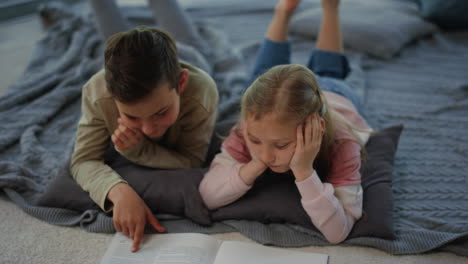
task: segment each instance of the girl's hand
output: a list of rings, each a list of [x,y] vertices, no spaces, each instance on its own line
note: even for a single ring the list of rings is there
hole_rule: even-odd
[[[252,160],[242,166],[239,171],[239,175],[243,181],[246,185],[252,185],[257,178],[267,169],[267,165],[259,159],[257,158],[256,154],[251,151],[250,152],[250,153]],[[251,149],[245,126],[241,129],[242,136],[246,140],[248,148]]]
[[[165,232],[165,228],[161,226],[158,220],[154,216],[151,211],[144,202],[138,195],[128,184],[121,183],[114,186],[108,194],[108,199],[114,204],[113,213],[113,221],[116,231],[124,234],[134,241],[131,249],[132,253],[138,250],[144,233],[144,229],[147,222],[159,232]]]
[[[239,171],[239,175],[246,185],[252,185],[257,178],[267,169],[267,166],[261,161],[257,159],[253,158],[252,159],[252,160],[246,164],[241,167]]]
[[[296,149],[290,163],[290,167],[297,181],[301,181],[312,175],[314,170],[313,163],[320,149],[321,144],[324,131],[324,120],[317,114],[313,114],[308,117],[304,123],[300,124],[297,128],[297,138]]]
[[[125,124],[125,123],[120,117],[118,120],[119,125],[117,129],[116,129],[111,137],[113,143],[116,148],[120,151],[124,151],[133,147],[137,145],[143,137],[143,135],[139,130],[131,128]]]

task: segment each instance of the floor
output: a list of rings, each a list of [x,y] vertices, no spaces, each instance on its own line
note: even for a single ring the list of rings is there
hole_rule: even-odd
[[[1,235],[0,242],[0,263],[95,263],[100,260],[112,236],[108,234],[99,234],[83,232],[78,226],[74,228],[53,226],[28,215],[7,199],[4,194],[0,194],[0,231]],[[20,78],[33,52],[35,43],[42,37],[42,29],[37,15],[33,14],[7,21],[0,22],[0,96],[4,95],[10,85]],[[468,263],[468,258],[461,257],[447,253],[437,253],[420,255],[394,256],[372,248],[335,246],[333,247],[311,247],[295,250],[323,253],[330,255],[330,263],[452,263]],[[237,233],[214,235],[219,239],[248,241],[250,240]]]

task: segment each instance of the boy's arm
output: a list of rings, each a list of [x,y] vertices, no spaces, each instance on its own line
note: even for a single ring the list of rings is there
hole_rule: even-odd
[[[137,164],[149,167],[165,169],[201,167],[204,161],[206,153],[208,149],[214,128],[216,117],[216,111],[209,112],[199,107],[189,112],[191,117],[181,117],[181,129],[180,134],[177,139],[177,143],[173,146],[165,146],[163,141],[159,143],[153,142],[144,137],[139,144],[134,147],[127,150],[119,151],[127,159]]]
[[[86,86],[83,90],[82,103],[82,115],[78,124],[75,146],[71,162],[71,172],[74,179],[85,191],[89,192],[90,196],[106,213],[112,209],[110,203],[106,203],[106,198],[108,193],[113,186],[119,183],[126,183],[117,173],[104,163],[104,154],[109,144],[110,136],[101,114],[97,107],[88,96]]]

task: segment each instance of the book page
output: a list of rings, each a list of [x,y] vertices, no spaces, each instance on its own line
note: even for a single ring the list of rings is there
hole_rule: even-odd
[[[328,255],[323,254],[302,252],[286,249],[268,247],[257,244],[244,242],[230,241],[224,241],[218,251],[214,264],[256,264],[260,263],[277,264],[327,264],[328,260]]]
[[[176,264],[212,264],[221,241],[207,235],[190,233],[176,234],[163,234],[145,235],[139,251],[132,253],[131,250],[132,240],[120,233],[116,233],[113,238],[100,264]]]

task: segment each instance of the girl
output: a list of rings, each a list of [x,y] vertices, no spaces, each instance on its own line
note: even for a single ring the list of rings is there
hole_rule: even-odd
[[[218,208],[233,202],[243,196],[252,186],[257,178],[267,169],[277,173],[293,172],[295,181],[302,198],[301,203],[313,223],[323,234],[330,243],[339,243],[347,237],[355,222],[361,217],[363,192],[360,182],[361,149],[368,139],[371,129],[359,113],[359,101],[342,80],[350,73],[347,58],[341,54],[343,50],[338,16],[339,0],[322,0],[323,17],[317,43],[317,50],[313,51],[308,66],[289,64],[290,46],[286,41],[288,22],[300,0],[280,0],[275,9],[275,13],[258,56],[253,75],[258,77],[244,93],[241,104],[241,119],[222,145],[221,153],[216,156],[199,187],[203,200],[210,209]],[[321,77],[316,77],[312,70]]]

